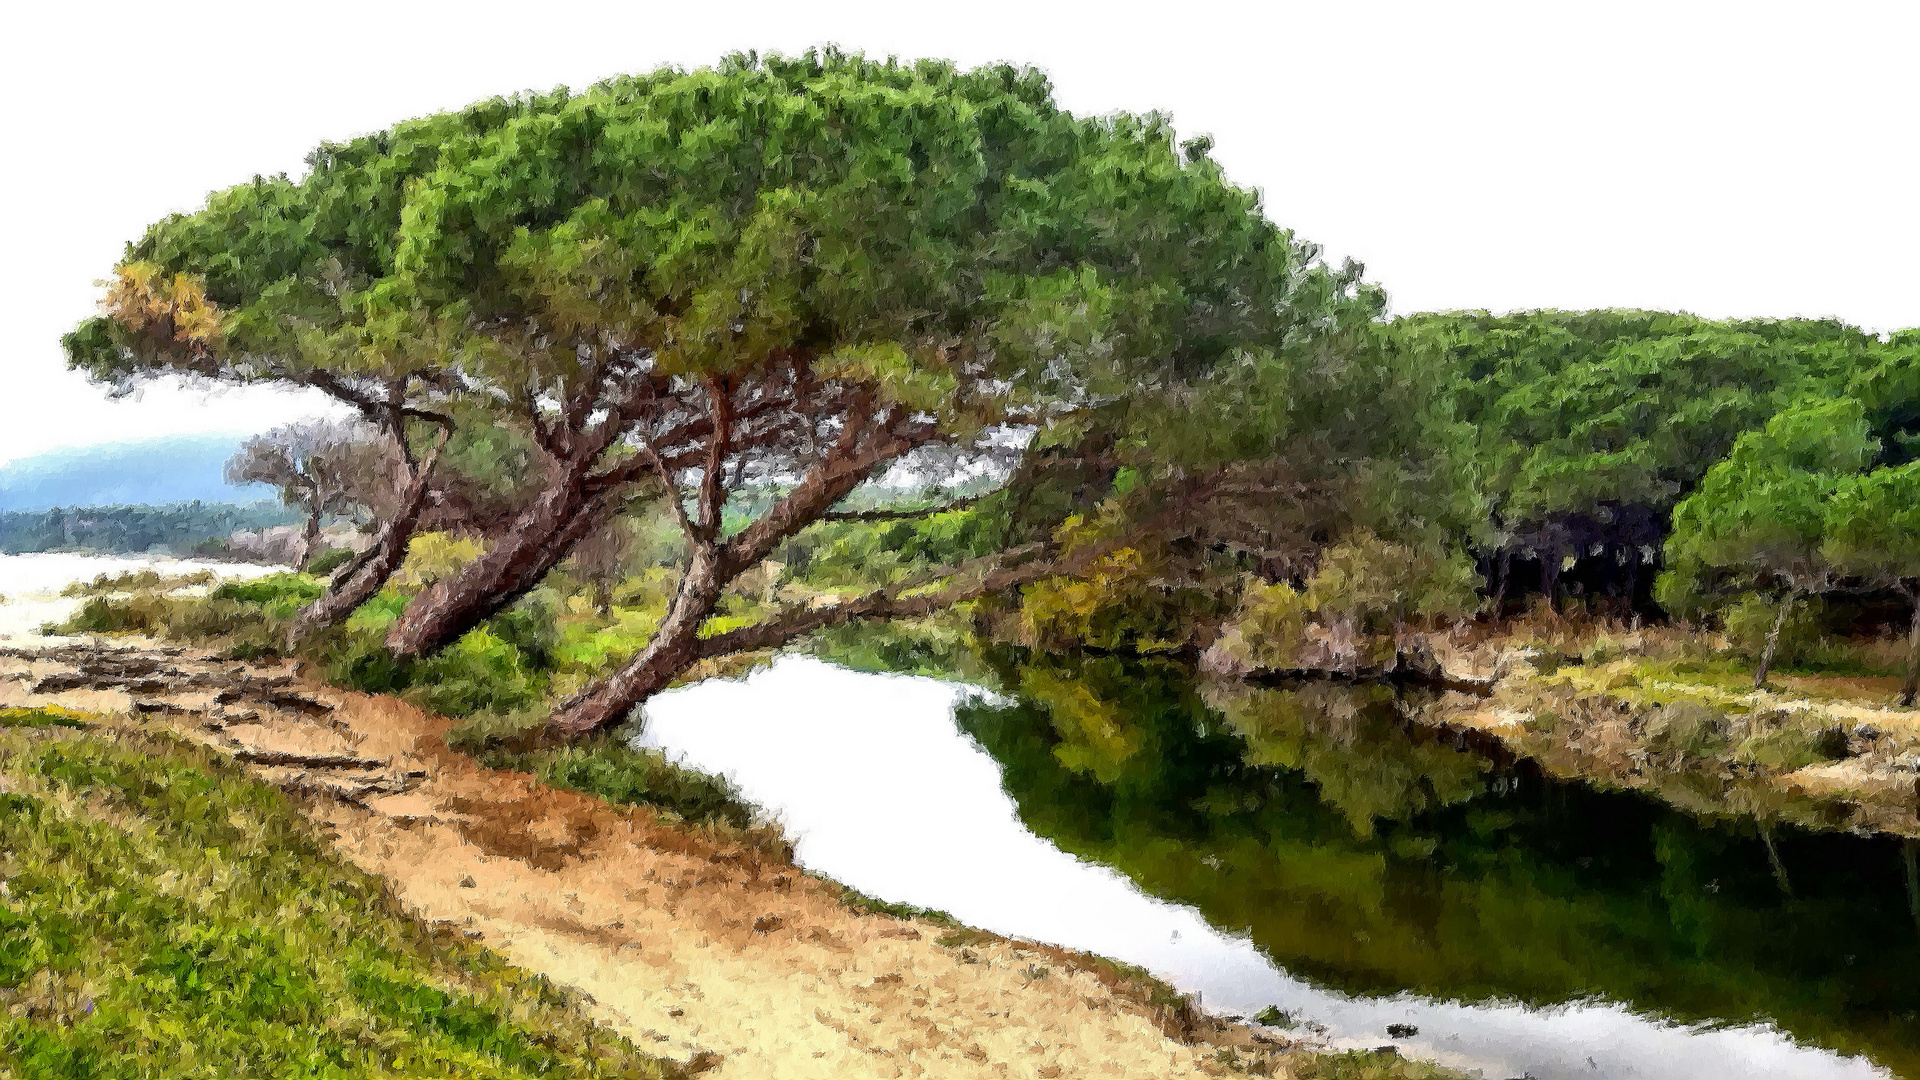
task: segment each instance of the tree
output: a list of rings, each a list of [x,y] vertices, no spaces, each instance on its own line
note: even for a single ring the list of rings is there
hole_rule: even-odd
[[[1475,431],[1471,453],[1497,539],[1486,555],[1497,609],[1506,599],[1514,559],[1538,561],[1541,591],[1555,600],[1562,573],[1581,573],[1589,585],[1622,593],[1631,604],[1645,566],[1664,542],[1672,508],[1698,485],[1709,465],[1726,457],[1735,439],[1806,395],[1845,394],[1859,372],[1884,371],[1864,400],[1878,435],[1889,435],[1919,418],[1920,387],[1911,376],[1911,344],[1881,341],[1856,327],[1819,320],[1710,320],[1684,314],[1607,309],[1603,311],[1421,314],[1396,319],[1387,331],[1404,348],[1426,352],[1432,381],[1446,386],[1446,408]]]
[[[1827,509],[1822,557],[1846,574],[1856,575],[1899,592],[1914,607],[1900,704],[1911,707],[1920,691],[1920,461],[1875,469],[1842,481]]]
[[[289,228],[284,208],[261,211],[269,186],[258,179],[254,185],[214,195],[209,211],[191,218],[176,216],[156,225],[117,268],[101,304],[102,312],[62,338],[71,366],[122,394],[146,381],[167,376],[219,383],[274,383],[318,390],[354,408],[393,444],[400,473],[395,505],[367,549],[333,575],[326,593],[303,611],[289,633],[289,644],[342,619],[375,593],[399,564],[427,497],[434,455],[417,462],[408,425],[439,424],[443,440],[452,418],[429,406],[446,397],[445,370],[430,368],[431,342],[385,340],[355,310],[340,259],[324,255],[320,229]],[[274,267],[262,272],[231,256],[216,259],[225,243],[273,256]],[[210,279],[198,268],[212,258],[223,274]],[[308,275],[275,276],[285,267],[303,267]],[[334,201],[349,193],[329,192]]]
[[[1881,444],[1870,432],[1864,407],[1853,398],[1797,404],[1768,421],[1764,429],[1739,436],[1729,456],[1708,469],[1700,487],[1677,507],[1666,553],[1672,577],[1662,587],[1672,593],[1686,588],[1685,580],[1709,570],[1732,571],[1776,591],[1780,605],[1753,678],[1756,689],[1764,685],[1781,630],[1796,602],[1830,589],[1836,568],[1825,557],[1830,505],[1841,486],[1873,460]]]
[[[304,547],[300,565],[303,569],[317,555],[323,515],[342,514],[371,503],[369,492],[381,474],[381,450],[371,441],[370,432],[358,425],[322,420],[284,426],[247,440],[225,466],[226,480],[235,484],[264,483],[279,490],[283,503],[305,513]]]
[[[1346,362],[1342,344],[1382,306],[1352,263],[1337,270],[1263,216],[1256,195],[1226,183],[1202,140],[1177,148],[1164,117],[1077,119],[1054,106],[1046,80],[1030,69],[882,63],[828,51],[792,59],[733,56],[716,69],[614,79],[576,96],[563,91],[480,105],[316,152],[307,178],[262,180],[214,196],[205,212],[156,224],[121,275],[166,285],[163,318],[118,302],[71,341],[76,363],[116,372],[153,354],[174,365],[320,386],[366,368],[428,399],[392,405],[403,414],[448,424],[446,398],[476,405],[534,445],[533,493],[480,559],[415,596],[386,639],[403,660],[437,650],[526,592],[571,549],[634,499],[664,497],[688,543],[678,594],[652,640],[625,668],[560,705],[552,725],[569,735],[607,726],[703,657],[768,648],[845,620],[909,616],[1083,566],[1137,534],[1200,519],[1215,500],[1263,501],[1354,484],[1355,460],[1275,459],[1275,447],[1312,448],[1301,392]],[[1035,456],[1057,447],[1116,452],[1098,468],[1109,484],[1192,408],[1245,411],[1252,388],[1265,415],[1231,429],[1274,468],[1236,468],[1206,447],[1178,448],[1131,481],[1107,528],[1051,531],[840,603],[789,611],[721,635],[700,633],[727,586],[880,472],[927,447],[982,454],[1002,431],[1032,429]],[[728,494],[747,486],[779,496],[739,529],[722,528]],[[1015,473],[1038,488],[1048,469]]]

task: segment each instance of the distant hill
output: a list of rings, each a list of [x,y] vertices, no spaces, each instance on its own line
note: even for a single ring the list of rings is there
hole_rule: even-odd
[[[229,434],[179,436],[48,452],[0,466],[0,511],[35,511],[58,507],[89,507],[172,504],[192,502],[244,504],[277,497],[267,485],[232,485],[223,480],[223,465],[247,436]]]

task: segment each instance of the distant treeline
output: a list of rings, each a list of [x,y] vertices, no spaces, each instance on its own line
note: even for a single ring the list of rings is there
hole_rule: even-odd
[[[0,512],[0,553],[13,554],[61,550],[80,550],[115,554],[161,552],[179,555],[191,554],[204,545],[223,540],[234,532],[291,524],[299,516],[276,503],[263,502],[246,505],[194,501],[163,505],[127,505]]]

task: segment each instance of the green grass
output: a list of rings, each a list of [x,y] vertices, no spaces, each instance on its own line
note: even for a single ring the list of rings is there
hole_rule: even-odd
[[[83,728],[87,725],[79,716],[63,709],[42,707],[28,708],[10,707],[0,709],[0,728],[45,728],[50,727]]]
[[[1324,1055],[1297,1055],[1289,1061],[1295,1080],[1460,1080],[1462,1074],[1434,1064],[1406,1059],[1391,1051],[1375,1050],[1358,1050]]]
[[[591,1025],[575,1000],[480,948],[405,918],[379,882],[334,859],[283,796],[184,744],[142,736],[0,729],[0,880],[0,1074],[29,1078],[665,1077],[674,1067]]]
[[[840,891],[839,900],[843,905],[860,914],[880,914],[902,919],[921,920],[952,929],[962,929],[960,923],[950,914],[942,910],[930,909],[908,904],[886,901],[833,881]],[[944,946],[951,947],[943,936],[940,943]]]
[[[744,829],[752,824],[756,811],[728,780],[673,763],[660,750],[630,747],[614,736],[594,736],[562,747],[515,752],[497,748],[479,752],[479,760],[491,767],[532,773],[548,786],[577,791],[618,805],[644,805],[667,811],[690,823]]]

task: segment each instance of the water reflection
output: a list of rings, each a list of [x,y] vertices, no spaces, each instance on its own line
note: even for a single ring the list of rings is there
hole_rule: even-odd
[[[1379,1046],[1393,1024],[1419,1028],[1402,1049],[1502,1078],[1680,1080],[1730,1076],[1851,1080],[1888,1075],[1865,1060],[1796,1044],[1769,1027],[1682,1027],[1668,1022],[1776,1018],[1801,1039],[1912,1069],[1912,924],[1902,922],[1898,855],[1864,840],[1777,835],[1798,899],[1780,897],[1759,842],[1735,824],[1699,826],[1643,799],[1551,784],[1395,722],[1391,698],[1241,689],[1209,700],[1177,668],[1000,656],[987,668],[968,657],[967,679],[1000,692],[984,699],[956,682],[873,674],[793,656],[738,682],[709,681],[655,698],[641,739],[734,778],[789,825],[804,864],[885,899],[947,910],[971,925],[1089,950],[1147,967],[1217,1009],[1249,1013],[1270,1005],[1326,1026],[1339,1046]],[[914,656],[888,656],[888,666],[915,667]]]
[[[1900,849],[1892,842],[1774,830],[1781,879],[1752,821],[1700,821],[1633,794],[1603,792],[1501,764],[1402,721],[1390,691],[1332,685],[1197,689],[1182,668],[1099,659],[1003,657],[999,677],[1022,692],[1017,703],[963,705],[958,724],[999,761],[1024,823],[1068,851],[1120,869],[1149,893],[1195,907],[1216,927],[1243,932],[1285,970],[1350,994],[1412,993],[1453,1000],[1509,999],[1543,1007],[1597,996],[1684,1023],[1773,1022],[1801,1040],[1872,1057],[1902,1073],[1920,1075],[1920,938],[1909,910]]]

